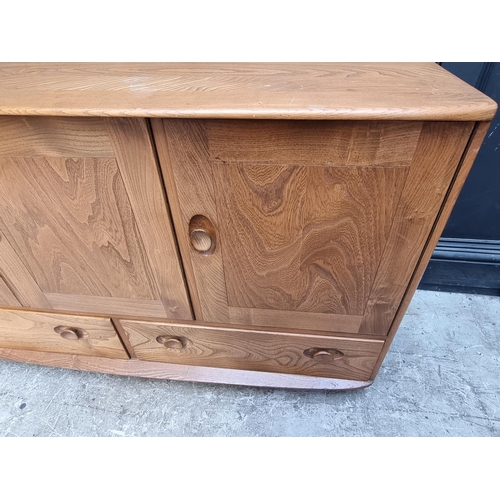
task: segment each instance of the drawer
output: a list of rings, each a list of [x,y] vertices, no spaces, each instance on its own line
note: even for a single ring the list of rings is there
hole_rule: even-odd
[[[122,320],[121,324],[128,337],[137,358],[141,360],[213,367],[285,373],[324,377],[342,378],[356,380],[369,380],[384,343],[380,340],[359,339],[296,334],[234,328],[220,328],[212,326],[175,323],[145,322]]]
[[[120,359],[128,359],[128,356],[110,320],[105,318],[34,312],[33,311],[0,309],[0,348],[7,348],[60,353]]]

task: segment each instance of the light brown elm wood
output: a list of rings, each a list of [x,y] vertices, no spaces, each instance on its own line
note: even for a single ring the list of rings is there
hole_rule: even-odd
[[[76,316],[51,313],[41,313],[30,311],[0,309],[0,347],[5,348],[64,353],[122,359],[129,359],[114,328],[109,319],[84,316]]]
[[[0,230],[0,272],[2,277],[21,305],[26,307],[46,309],[52,309],[51,305],[23,262],[7,240]]]
[[[422,122],[397,122],[375,121],[356,122],[336,121],[284,121],[279,123],[269,120],[206,120],[205,124],[211,158],[215,161],[226,163],[276,164],[342,166],[409,166],[415,150],[422,126]]]
[[[189,223],[190,242],[193,248],[199,253],[205,255],[210,255],[215,251],[217,238],[215,229],[209,219],[204,216],[194,216]]]
[[[113,158],[114,154],[104,120],[97,118],[26,116],[21,118],[13,116],[0,116],[0,156],[23,156],[62,157],[66,158],[73,157]]]
[[[20,306],[22,305],[16,297],[3,278],[0,275],[0,306]]]
[[[238,118],[340,120],[445,120],[470,121],[491,119],[496,111],[495,102],[434,63],[1,63],[0,68],[0,114],[42,115],[189,118]]]
[[[52,293],[44,293],[47,299],[55,310],[72,311],[86,313],[94,313],[107,314],[111,311],[116,315],[148,316],[149,317],[164,318],[166,315],[163,303],[159,300],[128,298],[105,297],[101,296],[97,299],[92,296]]]
[[[189,320],[169,320],[178,325],[183,325],[187,327],[197,325],[218,329],[223,328],[234,328],[239,329],[243,328],[247,331],[254,331],[258,332],[263,330],[263,328],[249,325],[242,326],[238,324],[230,323],[224,323],[204,322]],[[350,333],[321,331],[304,328],[298,328],[297,325],[286,327],[286,333],[310,336],[328,336],[350,338],[355,337]],[[120,320],[149,322],[159,322],[158,318],[153,316],[139,315],[121,314],[116,316],[112,316],[111,319],[116,321]],[[94,318],[102,318],[109,319],[110,315],[99,313],[91,313],[83,311],[71,311],[71,314],[80,316],[90,316]],[[45,314],[45,313],[52,314],[70,314],[68,311],[60,311],[52,309],[34,308],[29,311]],[[377,340],[386,341],[386,335],[367,335],[360,336],[360,340]],[[0,306],[0,311],[4,309],[10,311],[23,311],[27,308],[20,306]],[[265,332],[283,333],[283,328],[270,326],[265,328]]]
[[[456,172],[475,120],[490,120],[496,109],[495,103],[434,64],[0,65],[0,112],[49,116],[0,117],[1,171],[8,173],[12,161],[29,175],[28,162],[39,166],[36,177],[50,177],[47,163],[64,173],[67,162],[95,162],[99,186],[111,163],[117,172],[110,190],[126,192],[109,212],[124,218],[123,230],[113,228],[111,241],[122,241],[133,233],[139,263],[120,248],[123,265],[133,276],[110,284],[130,293],[84,295],[79,293],[43,292],[30,255],[40,251],[37,238],[15,238],[34,222],[41,203],[31,190],[25,198],[20,195],[0,226],[0,298],[11,310],[4,314],[27,314],[11,306],[28,306],[48,309],[37,314],[60,315],[49,307],[118,315],[111,319],[97,314],[85,321],[103,321],[116,328],[118,341],[133,356],[135,351],[119,322],[145,325],[151,335],[159,329],[155,346],[138,343],[148,354],[179,351],[218,365],[242,360],[254,369],[328,369],[353,359],[369,358],[359,384],[368,385],[377,372],[455,200],[486,130],[481,124],[459,171]],[[276,383],[287,375],[163,363],[0,349],[0,356],[86,369],[260,384]],[[81,200],[96,209],[107,204],[108,194],[95,196],[98,186],[74,175],[80,190],[62,190],[57,182],[41,183],[52,199],[42,227],[73,232],[64,215],[74,216]],[[171,210],[196,318],[213,323],[157,320],[153,316],[176,316],[179,296],[192,319],[174,239],[166,196]],[[190,118],[191,120],[152,120],[167,193],[162,183],[146,120],[132,117]],[[60,342],[79,342],[86,338],[78,327],[57,329]],[[82,276],[100,262],[110,275],[114,266],[112,257],[83,260]],[[78,229],[75,248],[89,243],[104,252],[102,241]],[[355,358],[341,355],[338,342],[357,346]],[[16,195],[3,186],[0,215]],[[95,273],[88,286],[102,286],[108,279]],[[120,119],[81,118],[69,114],[125,117]],[[309,339],[315,343],[298,352],[297,343]],[[324,378],[311,378],[313,387],[326,387]],[[243,118],[239,120],[192,120],[192,118]],[[52,240],[42,248],[54,256]],[[333,387],[355,387],[351,379]],[[272,325],[265,332],[248,324]],[[188,353],[195,340],[201,351]],[[132,335],[144,335],[144,325]],[[162,236],[166,234],[167,247],[162,249]]]
[[[304,375],[366,380],[383,346],[383,341],[345,338],[336,338],[331,336],[309,335],[269,332],[239,328],[217,328],[200,325],[189,326],[175,323],[141,322],[121,320],[120,322],[138,359],[183,364],[220,367],[225,368],[300,374]],[[310,348],[335,349],[344,354],[339,359],[313,359],[303,353]],[[179,346],[171,348],[163,346],[167,339],[177,339]]]
[[[388,332],[419,257],[423,249],[447,192],[474,126],[474,123],[436,122],[429,122],[424,124],[418,146],[401,196],[388,240],[367,305],[359,333],[372,333],[383,334]]]
[[[97,312],[191,319],[192,315],[158,169],[146,123],[141,119],[108,121],[97,118],[25,117],[0,117],[0,229],[4,234],[4,250],[0,258],[0,272],[21,304],[32,307],[65,309],[71,311]],[[1,156],[1,152],[15,156]]]
[[[336,391],[359,389],[371,386],[372,380],[360,381],[306,376],[281,373],[271,373],[217,368],[142,361],[134,359],[128,360],[123,360],[73,355],[0,348],[0,359],[77,370],[81,370],[127,376],[209,383],[229,384],[245,386],[254,386],[293,389],[338,390]]]
[[[316,158],[330,158],[322,149],[329,149],[322,135],[309,137],[311,165],[276,164],[266,161],[266,154],[278,159],[273,147],[263,146],[258,165],[244,161],[245,144],[249,144],[249,154],[253,161],[252,134],[258,134],[252,123],[247,136],[242,131],[248,121],[233,126],[231,122],[164,120],[164,130],[156,127],[157,142],[167,143],[159,156],[169,179],[169,191],[177,190],[178,196],[171,201],[177,207],[173,213],[179,241],[185,238],[187,222],[196,214],[205,216],[215,225],[218,251],[208,256],[199,254],[185,243],[183,253],[184,262],[193,268],[188,280],[195,279],[201,307],[197,319],[265,326],[291,326],[296,319],[296,327],[323,330],[382,335],[387,333],[413,268],[426,240],[473,126],[469,123],[441,122],[424,123],[417,145],[413,124],[392,123],[392,130],[408,128],[411,148],[387,148],[383,134],[366,134],[366,124],[334,123],[328,133],[336,126],[341,136],[349,129],[349,150],[339,148],[339,161],[357,158],[351,166],[326,166],[315,164]],[[273,132],[264,126],[269,142],[294,143],[285,139],[292,129],[306,127],[308,123],[275,122]],[[361,161],[376,161],[377,155],[367,153],[384,150],[392,152],[382,163],[392,166],[362,166]],[[397,168],[397,151],[402,155],[401,166]],[[212,147],[213,126],[217,148]],[[289,311],[287,319],[277,311]],[[413,151],[412,161],[408,160],[408,150]],[[226,143],[231,154],[224,156]],[[330,157],[336,165],[335,150]],[[331,314],[329,323],[324,315]]]
[[[314,126],[334,138],[336,130],[344,147],[330,150],[324,134],[308,135],[310,165],[253,164],[244,162],[245,145],[249,144],[250,157],[255,160],[252,148],[254,134],[258,143],[266,140],[248,120],[242,123],[180,120],[163,120],[163,130],[158,121],[153,126],[172,208],[173,218],[194,303],[200,303],[195,317],[208,321],[315,329],[329,331],[357,332],[389,233],[397,204],[408,170],[409,154],[415,150],[421,124],[404,123],[364,124],[339,122]],[[206,216],[215,227],[217,243],[214,254],[201,256],[189,243],[188,229],[190,220],[198,215]],[[274,122],[274,132],[263,122],[269,142],[294,144],[293,133],[306,130],[310,123]],[[382,157],[381,164],[397,165],[397,154],[401,155],[401,167],[359,166],[362,161],[375,161]],[[316,166],[317,158],[334,164],[351,158],[352,166]],[[399,148],[386,143],[395,131],[401,134]],[[263,163],[267,154],[277,157],[272,147],[265,145],[259,159]],[[221,159],[234,159],[234,151],[238,151],[238,163],[223,163]],[[242,130],[246,127],[250,130],[246,136]],[[225,143],[230,153],[225,157]]]
[[[351,333],[358,333],[363,317],[358,315],[332,314],[308,312],[301,311],[300,314],[294,314],[289,311],[239,307],[228,307],[229,323],[241,325],[259,325],[281,327],[281,328],[314,329],[324,334],[333,331],[338,335],[338,332]]]
[[[376,377],[381,365],[394,338],[401,322],[422,277],[443,230],[456,202],[489,128],[491,122],[483,122],[476,125],[447,193],[445,200],[440,210],[424,249],[421,255],[409,281],[408,285],[388,333],[388,338],[383,348],[382,352],[372,373],[372,380]]]
[[[0,226],[5,237],[12,245],[29,270],[44,293],[84,295],[91,297],[121,297],[156,300],[159,296],[144,247],[115,159],[70,159],[50,157],[14,157],[0,159]]]
[[[300,312],[362,316],[388,236],[398,199],[406,177],[406,168],[396,168],[251,165],[241,164],[227,165],[216,162],[213,167],[219,223],[219,239],[222,250],[228,307],[267,309],[271,320],[271,310],[288,311],[300,321]],[[330,329],[335,330],[336,324],[332,317]],[[281,324],[281,318],[276,318],[276,325]]]
[[[133,348],[129,341],[128,337],[125,332],[118,318],[114,318],[110,318],[111,323],[116,331],[125,350],[127,354],[130,359],[137,359]]]
[[[223,165],[210,158],[211,145],[204,128],[214,126],[212,121],[164,120],[162,129],[159,122],[154,123],[155,137],[173,209],[173,217],[194,304],[199,302],[199,310],[195,308],[196,318],[210,321],[279,326],[291,326],[294,320],[299,328],[354,332],[358,330],[364,303],[373,281],[377,262],[373,255],[381,255],[390,224],[395,203],[406,174],[403,168],[372,168],[354,169],[273,166]],[[186,239],[190,220],[198,214],[206,216],[218,231],[218,243],[214,253],[208,256],[197,253]],[[366,124],[341,124],[320,124],[319,130],[326,129],[330,136],[336,129],[350,144],[353,155],[359,144],[350,139],[366,134]],[[219,153],[223,148],[221,137],[235,150],[237,140],[244,136],[237,122],[225,122],[225,133],[217,126],[216,140]],[[285,122],[276,122],[274,135],[267,129],[267,136],[285,138],[292,125]],[[317,143],[310,137],[310,149],[325,159],[325,141],[322,135]],[[370,136],[373,146],[365,146],[368,153],[380,150],[381,134]],[[297,309],[299,303],[304,302],[302,309],[303,317],[294,310],[285,320],[281,311],[274,313],[273,309]],[[422,124],[403,123],[403,130],[418,134]],[[350,301],[342,299],[337,287],[348,287]],[[310,264],[311,274],[304,270],[308,258],[313,260],[315,251],[320,259]],[[243,299],[235,284],[243,287],[245,294],[254,296]],[[299,245],[304,230],[310,237],[303,246]],[[334,284],[328,273],[334,270],[338,273]],[[244,311],[240,306],[253,307],[262,311]],[[407,149],[403,148],[402,163],[407,162]],[[253,134],[257,129],[249,122],[245,122]],[[372,261],[371,272],[361,273]],[[342,216],[331,223],[332,213]],[[232,137],[232,124],[236,126],[236,138]],[[302,277],[302,286],[298,288],[297,275]],[[319,293],[308,293],[310,284]],[[355,237],[349,238],[349,229],[354,229]],[[317,251],[319,247],[325,249],[326,256]],[[351,212],[347,217],[342,214],[344,209]],[[332,313],[330,319],[320,313]],[[248,219],[255,224],[254,233]],[[360,276],[363,281],[356,290]],[[343,283],[346,276],[350,279],[349,283]],[[307,223],[317,222],[316,227]]]
[[[172,210],[172,216],[181,255],[189,284],[196,319],[207,321],[229,322],[226,287],[224,279],[221,245],[216,246],[214,252],[208,256],[200,254],[190,245],[189,224],[194,215],[202,215],[208,218],[217,231],[218,221],[212,165],[209,156],[208,145],[203,122],[190,120],[164,120],[155,122],[154,131],[155,142],[158,146],[158,153]],[[176,153],[172,159],[172,151]],[[175,166],[170,163],[175,160]]]
[[[189,291],[189,297],[193,311],[194,318],[200,318],[202,314],[202,310],[193,267],[188,257],[190,245],[187,238],[179,237],[178,234],[184,234],[185,227],[178,198],[179,194],[175,186],[175,182],[172,169],[169,165],[170,158],[169,152],[163,120],[159,119],[150,119],[152,134],[152,138],[158,157],[165,187],[165,192],[171,215],[177,243],[186,280],[186,286]],[[189,230],[189,221],[187,229]]]
[[[107,120],[113,146],[115,150],[121,173],[126,187],[149,260],[153,269],[161,300],[168,318],[191,319],[192,315],[180,262],[158,166],[145,120],[124,118]]]

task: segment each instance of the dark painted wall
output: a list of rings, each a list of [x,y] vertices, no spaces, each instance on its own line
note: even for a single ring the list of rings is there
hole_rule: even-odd
[[[456,238],[490,239],[500,240],[500,113],[497,112],[483,144],[446,227],[443,233],[443,237]],[[442,63],[444,67],[474,86],[481,86],[480,90],[498,102],[500,101],[500,63],[495,63],[488,65],[484,63]],[[478,68],[480,64],[483,68],[483,72]]]
[[[454,291],[500,295],[500,113],[497,112],[474,164],[427,269],[419,288],[449,291]],[[443,67],[500,103],[500,63],[440,63]]]

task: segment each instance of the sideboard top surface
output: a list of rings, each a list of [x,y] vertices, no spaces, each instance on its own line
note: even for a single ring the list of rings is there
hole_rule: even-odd
[[[0,63],[0,115],[87,116],[187,118],[289,119],[334,120],[421,120],[488,121],[494,116],[497,106],[494,101],[434,63]]]

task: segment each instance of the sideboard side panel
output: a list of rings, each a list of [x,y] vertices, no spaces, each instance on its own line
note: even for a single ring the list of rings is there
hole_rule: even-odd
[[[433,225],[453,178],[474,126],[473,122],[425,122],[422,132],[398,206],[391,230],[367,305],[359,332],[365,334],[387,334]]]
[[[376,376],[387,353],[404,316],[412,298],[424,273],[430,258],[456,202],[488,130],[491,122],[478,122],[473,132],[442,206],[433,228],[428,239],[424,250],[413,273],[393,321],[390,326],[387,340],[385,343],[377,363],[372,373],[372,379]]]

